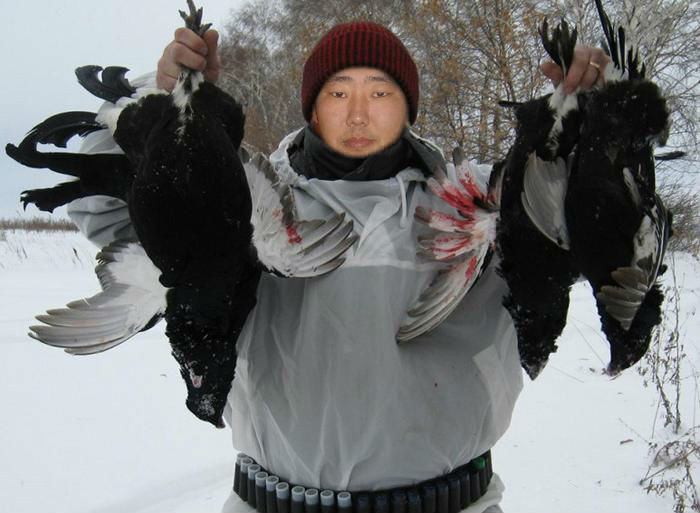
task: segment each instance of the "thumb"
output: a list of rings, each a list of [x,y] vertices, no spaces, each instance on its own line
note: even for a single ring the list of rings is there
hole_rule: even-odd
[[[559,84],[563,79],[563,73],[561,69],[555,62],[551,61],[546,61],[540,65],[540,69],[543,74],[554,83],[555,86]]]

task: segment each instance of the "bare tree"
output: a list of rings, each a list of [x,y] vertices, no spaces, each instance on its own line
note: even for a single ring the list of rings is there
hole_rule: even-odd
[[[509,145],[512,126],[509,113],[498,107],[498,100],[526,100],[541,94],[545,79],[537,72],[542,53],[537,38],[537,24],[541,16],[529,0],[464,2],[453,0],[438,0],[420,3],[418,16],[411,20],[407,20],[415,53],[422,65],[424,98],[419,127],[423,134],[436,140],[446,149],[458,144],[464,148],[467,155],[480,161],[492,161],[503,157]]]
[[[598,45],[603,33],[592,0],[397,0],[367,0],[350,3],[338,0],[252,0],[234,13],[223,33],[222,52],[224,68],[221,84],[246,105],[246,142],[255,149],[270,153],[284,135],[304,124],[299,98],[303,63],[317,41],[332,25],[353,20],[372,20],[390,27],[410,49],[421,71],[421,106],[414,131],[435,141],[446,151],[461,145],[468,157],[483,162],[496,161],[506,154],[513,136],[512,113],[497,106],[500,99],[526,101],[552,89],[538,69],[545,57],[537,29],[546,14],[554,24],[561,16],[577,27],[581,43]],[[611,18],[624,25],[647,65],[647,75],[664,89],[672,112],[672,136],[669,142],[687,153],[686,159],[659,166],[661,189],[676,213],[676,234],[697,237],[697,201],[676,201],[682,192],[688,193],[688,176],[697,166],[699,153],[700,95],[700,3],[695,0],[620,0],[605,2]],[[688,247],[692,240],[680,243]]]

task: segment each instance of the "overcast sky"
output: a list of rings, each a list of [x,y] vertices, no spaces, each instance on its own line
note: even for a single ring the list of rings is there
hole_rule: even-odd
[[[155,69],[157,61],[176,28],[183,25],[177,9],[186,9],[186,0],[36,0],[3,2],[2,12],[5,22],[0,35],[0,47],[5,68],[0,86],[0,218],[15,217],[21,212],[19,197],[21,191],[30,188],[53,186],[61,180],[61,176],[47,170],[35,170],[23,167],[6,156],[4,148],[8,141],[18,145],[26,132],[50,115],[70,110],[96,111],[101,101],[84,90],[75,80],[74,69],[84,64],[121,65],[132,70],[126,77],[132,77]],[[244,0],[195,0],[196,5],[204,7],[204,20],[220,28],[233,7],[243,4]],[[25,215],[36,215],[40,212],[31,205]]]
[[[177,9],[186,9],[186,0],[35,0],[4,2],[2,8],[3,18],[6,22],[0,34],[0,48],[5,70],[0,87],[0,218],[15,217],[22,214],[19,197],[22,190],[55,185],[66,178],[47,170],[34,170],[20,166],[5,155],[4,146],[9,142],[18,144],[26,132],[50,115],[71,110],[96,111],[101,102],[79,86],[73,73],[76,67],[89,64],[125,66],[132,71],[126,77],[133,77],[154,70],[164,47],[171,40],[174,30],[183,24]],[[215,28],[221,28],[228,17],[232,8],[243,4],[246,0],[196,0],[204,9],[204,22],[213,22]],[[31,205],[24,215],[32,216],[41,214]],[[700,187],[700,178],[695,182]]]

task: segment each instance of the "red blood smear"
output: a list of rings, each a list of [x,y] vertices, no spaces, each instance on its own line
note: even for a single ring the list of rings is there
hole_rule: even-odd
[[[430,218],[429,222],[432,222],[434,219],[437,223],[441,221],[447,223],[452,226],[455,230],[460,231],[466,232],[474,223],[474,219],[468,218],[461,220],[457,219],[450,215],[437,211],[430,211]]]
[[[476,184],[473,179],[469,178],[461,178],[460,182],[468,194],[472,198],[478,198],[483,200],[484,196],[481,192]]]
[[[298,244],[302,242],[302,238],[299,234],[294,226],[288,225],[286,228],[288,240],[290,244]]]
[[[476,257],[472,257],[469,262],[469,264],[466,272],[468,280],[472,280],[471,279],[476,269],[477,265],[477,259]]]

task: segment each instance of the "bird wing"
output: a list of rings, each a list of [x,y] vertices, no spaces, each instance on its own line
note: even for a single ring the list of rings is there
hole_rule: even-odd
[[[657,194],[653,207],[646,212],[633,240],[634,254],[632,265],[618,268],[611,273],[612,278],[618,285],[603,285],[595,298],[604,305],[607,312],[620,323],[625,330],[629,330],[646,296],[659,275],[671,230],[671,219],[669,214]]]
[[[466,161],[456,168],[458,185],[453,184],[439,168],[427,182],[432,192],[458,211],[456,215],[418,207],[415,217],[433,229],[433,235],[419,239],[420,254],[431,260],[449,263],[449,267],[439,272],[427,288],[409,309],[397,333],[397,341],[401,343],[409,341],[435,328],[453,312],[467,293],[473,286],[490,259],[492,244],[495,239],[496,227],[498,215],[489,195],[480,191],[469,165]]]
[[[292,190],[289,186],[281,182],[269,161],[261,154],[257,154],[245,168],[253,205],[251,217],[253,228],[253,244],[257,252],[258,259],[265,268],[286,277],[308,277],[322,275],[339,267],[344,261],[343,254],[354,244],[358,237],[353,230],[353,221],[345,219],[345,215],[334,214],[322,219],[303,221],[299,220],[296,212]]]
[[[37,317],[43,324],[30,327],[29,336],[49,345],[64,348],[67,353],[82,355],[98,353],[115,347],[141,331],[154,325],[165,314],[167,289],[161,285],[158,279],[160,272],[146,255],[141,245],[135,242],[117,241],[104,248],[97,256],[98,264],[95,270],[103,291],[91,297],[70,302],[66,308],[48,310],[46,314]]]
[[[489,256],[488,245],[483,245],[479,250],[456,260],[448,269],[439,272],[436,277],[409,310],[397,333],[397,341],[401,343],[409,341],[435,328],[447,318],[456,308],[477,280]]]
[[[559,157],[553,161],[546,161],[537,157],[536,153],[532,152],[529,157],[526,166],[521,200],[526,213],[532,222],[543,235],[563,249],[569,250],[569,235],[565,217],[564,206],[568,180],[568,168],[563,158]]]

